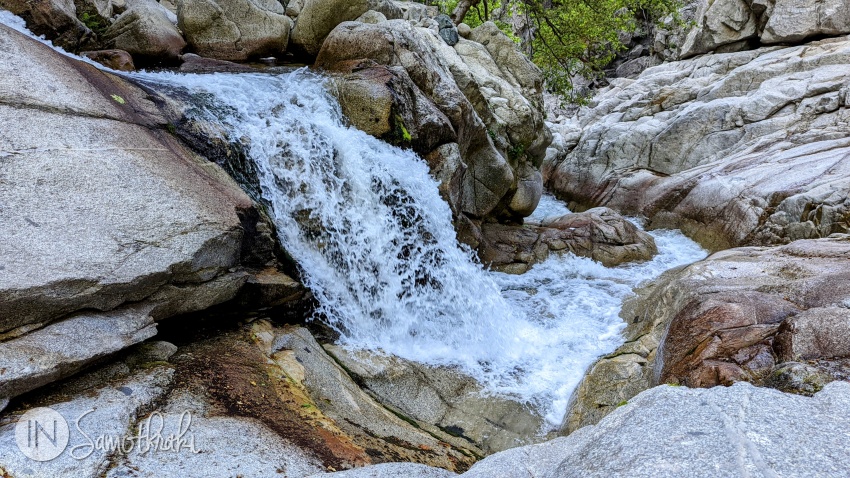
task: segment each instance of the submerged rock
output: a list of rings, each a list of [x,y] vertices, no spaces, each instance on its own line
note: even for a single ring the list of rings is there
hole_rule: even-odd
[[[223,60],[218,60],[210,58],[205,58],[195,54],[188,53],[181,56],[181,60],[180,71],[186,73],[213,73],[217,72],[240,73],[256,72],[256,69],[246,65]]]
[[[112,50],[104,50],[83,52],[79,55],[88,58],[101,64],[108,68],[118,71],[135,71],[135,66],[132,57],[129,53],[123,50],[114,49]]]
[[[592,366],[574,394],[564,427],[568,432],[593,423],[639,392],[659,383],[677,383],[693,387],[711,387],[744,381],[808,393],[816,391],[788,383],[797,379],[781,377],[789,372],[787,362],[805,360],[822,387],[823,381],[847,379],[828,362],[821,364],[822,359],[850,360],[847,344],[848,304],[850,300],[850,263],[845,260],[850,252],[850,236],[837,235],[828,239],[798,241],[778,248],[739,248],[717,253],[702,261],[667,273],[654,285],[640,292],[637,298],[626,303],[621,314],[627,324],[624,345]]]

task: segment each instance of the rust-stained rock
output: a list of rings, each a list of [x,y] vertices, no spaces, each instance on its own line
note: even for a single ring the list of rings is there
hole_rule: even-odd
[[[477,251],[482,262],[494,269],[506,272],[524,272],[532,265],[546,259],[550,252],[570,252],[578,256],[591,258],[609,267],[632,261],[650,260],[658,252],[654,239],[621,216],[608,208],[596,208],[582,213],[569,214],[540,222],[529,222],[525,225],[514,225],[487,223],[481,224],[481,240]]]
[[[135,71],[135,66],[132,57],[129,53],[123,50],[115,49],[109,50],[87,51],[80,54],[82,56],[97,62],[113,70],[120,71]]]
[[[641,391],[661,383],[674,383],[695,387],[710,387],[744,381],[810,395],[831,380],[850,380],[850,350],[848,336],[850,303],[850,235],[836,234],[826,239],[802,240],[776,248],[757,247],[739,248],[716,253],[703,261],[667,272],[654,284],[640,291],[636,298],[625,303],[621,315],[627,324],[624,345],[592,366],[575,392],[563,428],[566,433],[596,422]]]

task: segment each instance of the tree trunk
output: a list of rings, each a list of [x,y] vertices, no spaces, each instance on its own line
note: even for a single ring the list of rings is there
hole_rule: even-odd
[[[451,15],[452,20],[456,25],[462,23],[468,11],[474,6],[480,3],[482,0],[460,0]]]

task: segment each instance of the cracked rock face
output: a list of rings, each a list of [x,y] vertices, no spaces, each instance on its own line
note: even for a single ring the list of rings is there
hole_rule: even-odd
[[[325,39],[315,65],[330,71],[347,72],[355,62],[371,61],[381,65],[403,68],[407,76],[426,99],[447,118],[456,138],[460,160],[449,159],[448,151],[431,151],[437,156],[427,160],[449,193],[444,195],[456,211],[474,218],[525,217],[533,212],[542,194],[540,167],[552,134],[543,122],[542,79],[541,72],[517,50],[514,44],[491,23],[485,23],[470,33],[471,40],[461,39],[451,48],[435,30],[416,26],[407,20],[391,20],[377,24],[343,22]],[[457,185],[448,185],[458,179]]]
[[[509,397],[485,394],[481,385],[474,379],[454,369],[420,364],[393,356],[387,356],[367,351],[355,351],[332,345],[324,345],[325,349],[365,391],[387,408],[397,411],[415,421],[418,427],[456,446],[469,449],[482,456],[518,446],[543,441],[548,437],[539,432],[544,426],[544,419],[532,408]]]
[[[621,315],[627,323],[624,345],[592,366],[574,394],[564,429],[569,432],[595,422],[641,391],[659,383],[674,383],[694,387],[711,387],[744,381],[810,395],[831,380],[847,380],[847,366],[850,362],[850,263],[850,235],[836,235],[829,239],[803,240],[775,248],[741,248],[724,251],[687,267],[666,273],[655,285],[640,292],[637,298],[626,303]]]
[[[628,262],[649,260],[658,252],[653,237],[640,230],[622,216],[607,208],[596,208],[580,213],[570,214],[538,222],[528,221],[524,226],[489,223],[482,224],[478,252],[480,260],[494,270],[511,273],[523,273],[534,264],[545,261],[551,252],[560,253],[569,252],[581,257],[589,257],[607,267],[612,267]]]
[[[846,65],[850,60],[850,40],[832,39],[789,48],[767,48],[745,52],[709,55],[650,68],[634,80],[617,80],[569,119],[552,128],[559,134],[545,161],[544,176],[551,190],[571,202],[571,210],[603,205],[627,214],[643,214],[650,219],[649,227],[679,228],[709,249],[718,250],[743,245],[783,244],[801,238],[816,238],[847,231],[850,226],[850,111],[847,107],[848,78]]]
[[[152,321],[205,308],[233,298],[246,279],[245,274],[234,269],[240,262],[244,234],[239,215],[253,208],[251,200],[217,167],[194,155],[158,125],[166,124],[140,89],[68,57],[0,25],[0,224],[0,318],[0,353],[5,367],[0,370],[0,399],[13,396],[74,373],[89,362],[140,341],[156,332]],[[38,361],[26,360],[36,354]]]
[[[680,12],[686,28],[675,27],[657,31],[655,37],[655,49],[666,58],[686,58],[710,52],[730,52],[750,49],[755,45],[764,44],[792,43],[823,36],[832,36],[850,33],[850,4],[841,0],[691,0]]]
[[[103,43],[109,48],[119,49],[130,53],[137,63],[158,63],[162,62],[171,63],[176,62],[186,43],[177,27],[169,20],[166,10],[153,0],[135,0],[128,2],[128,9],[117,17],[104,33]]]
[[[278,56],[286,51],[292,26],[292,20],[285,15],[285,10],[282,4],[276,0],[180,0],[177,4],[178,24],[193,51],[201,56],[223,60],[240,61],[266,56]]]

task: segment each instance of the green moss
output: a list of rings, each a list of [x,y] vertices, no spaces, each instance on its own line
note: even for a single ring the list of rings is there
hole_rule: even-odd
[[[617,407],[621,407],[626,405],[628,404],[628,400],[624,400],[619,403],[618,403]]]
[[[409,146],[412,140],[412,136],[406,127],[402,117],[397,113],[392,114],[392,130],[389,134],[388,142],[397,146]]]
[[[512,162],[516,162],[525,155],[526,148],[525,145],[519,144],[509,150],[508,153],[509,158]]]
[[[99,37],[103,35],[108,26],[102,17],[93,11],[82,11],[78,17],[78,18],[82,23]]]
[[[111,97],[113,100],[122,105],[123,105],[127,102],[120,96],[115,94],[112,94]]]

